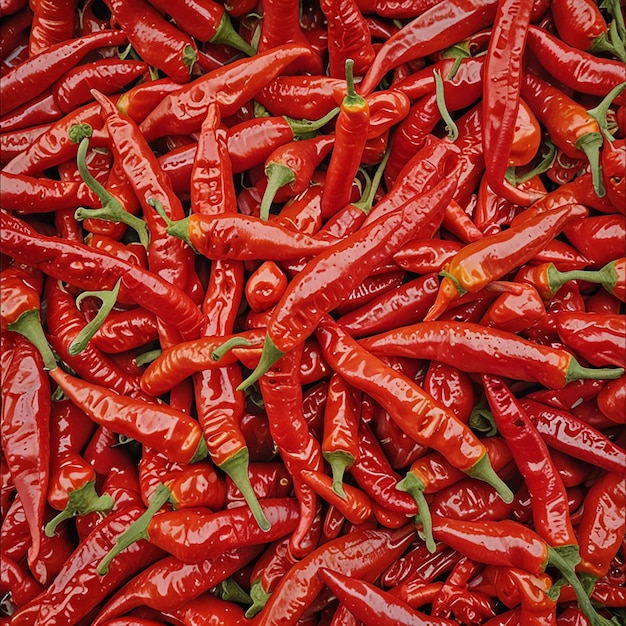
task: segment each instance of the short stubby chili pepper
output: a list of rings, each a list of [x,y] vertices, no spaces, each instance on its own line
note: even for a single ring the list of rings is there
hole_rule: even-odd
[[[264,514],[270,524],[270,528],[263,531],[255,521],[249,507],[236,507],[215,512],[202,508],[183,509],[179,511],[166,511],[155,514],[169,497],[169,488],[157,489],[153,495],[150,505],[139,519],[116,538],[115,544],[108,554],[98,564],[98,572],[104,576],[119,555],[136,542],[144,539],[186,563],[199,563],[213,555],[220,554],[232,549],[263,543],[281,538],[294,530],[298,516],[298,506],[295,498],[269,498],[259,502]]]
[[[513,269],[528,261],[549,242],[556,237],[567,224],[578,218],[586,216],[588,212],[584,205],[572,204],[539,214],[521,224],[485,237],[462,248],[444,267],[441,273],[443,277],[437,300],[425,318],[426,321],[431,321],[444,311],[448,304],[468,291],[477,291],[487,286],[490,282],[500,279]]]
[[[464,370],[538,382],[549,388],[560,389],[573,380],[588,378],[612,379],[621,376],[622,368],[606,368],[596,369],[583,367],[565,350],[540,345],[508,332],[471,323],[437,321],[419,323],[365,338],[358,341],[365,349],[375,354],[380,354],[439,360]],[[498,354],[498,358],[493,358],[493,354]]]

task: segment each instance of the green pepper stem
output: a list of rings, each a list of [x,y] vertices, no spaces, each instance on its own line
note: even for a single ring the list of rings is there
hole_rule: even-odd
[[[264,590],[261,579],[255,579],[252,583],[250,589],[250,596],[252,600],[251,606],[246,610],[245,615],[246,618],[252,618],[263,609],[269,599],[271,594]]]
[[[162,354],[162,350],[159,348],[142,353],[135,357],[134,360],[135,364],[140,367],[148,364],[155,360]]]
[[[538,175],[545,173],[553,164],[557,155],[556,147],[550,140],[545,140],[544,147],[547,148],[547,152],[541,152],[541,159],[534,168],[519,175],[517,173],[515,167],[507,168],[507,172],[505,176],[510,183],[515,186],[519,185]]]
[[[239,604],[252,604],[252,599],[250,596],[232,577],[229,577],[220,583],[218,588],[220,598],[226,601],[235,602]]]
[[[238,336],[234,336],[227,340],[217,348],[212,351],[211,356],[212,360],[218,361],[228,352],[233,349],[239,347],[245,347],[250,346],[250,341],[244,337]]]
[[[150,522],[154,516],[163,505],[168,502],[171,496],[171,491],[167,486],[160,484],[156,489],[151,498],[148,507],[145,512],[123,532],[117,537],[114,545],[97,566],[97,572],[101,575],[105,575],[108,571],[111,561],[119,554],[132,544],[142,539],[149,540],[149,534],[148,527]]]
[[[600,199],[606,194],[602,179],[600,160],[600,151],[603,141],[603,135],[599,132],[590,132],[581,136],[576,142],[575,146],[584,152],[589,162],[592,175],[592,181],[595,193]]]
[[[39,351],[43,359],[46,370],[53,370],[58,366],[54,355],[49,345],[44,333],[39,312],[37,309],[31,309],[21,314],[15,322],[7,325],[7,330],[19,333],[31,342]]]
[[[298,120],[287,116],[283,116],[289,125],[292,131],[294,136],[304,135],[320,129],[337,116],[339,112],[339,107],[336,107],[327,114],[317,120],[312,121],[304,119],[305,120]]]
[[[375,200],[376,193],[383,177],[385,168],[389,159],[391,145],[388,145],[385,151],[383,158],[377,168],[371,180],[367,184],[362,197],[358,202],[353,204],[367,215],[369,215]]]
[[[216,31],[209,43],[220,45],[227,45],[248,55],[253,56],[257,53],[256,49],[246,42],[233,27],[228,13],[225,10]]]
[[[254,383],[274,365],[285,353],[278,349],[267,333],[266,335],[262,352],[258,365],[255,369],[236,389],[240,391],[246,389]]]
[[[351,106],[360,105],[364,102],[364,98],[357,94],[354,81],[354,70],[353,72],[354,63],[353,59],[347,59],[345,63],[346,89],[347,91],[343,101],[345,106]]]
[[[600,8],[604,8],[612,16],[615,23],[616,33],[620,40],[623,46],[626,39],[626,25],[625,23],[620,0],[603,0],[600,5]],[[623,59],[626,63],[626,59]]]
[[[618,277],[615,267],[615,261],[611,261],[599,270],[572,270],[563,272],[558,270],[552,263],[548,269],[548,280],[551,291],[554,294],[564,285],[568,282],[574,280],[578,280],[592,283],[601,284],[606,290],[610,291],[615,287]]]
[[[488,456],[486,453],[466,472],[470,476],[482,480],[493,487],[505,503],[509,504],[513,502],[514,494],[506,484],[496,473],[492,467]]]
[[[613,55],[626,64],[626,51],[624,43],[620,37],[619,30],[619,23],[614,19],[609,26],[608,30],[593,40],[590,50],[593,54],[600,53],[608,53]]]
[[[154,208],[157,213],[165,222],[167,226],[167,233],[182,240],[190,246],[193,250],[197,252],[190,239],[189,234],[189,229],[188,225],[189,221],[189,217],[176,221],[174,221],[169,218],[166,213],[161,202],[154,198],[147,199],[147,201],[150,206]]]
[[[121,282],[121,277],[116,283],[112,290],[92,291],[82,292],[76,299],[76,306],[79,307],[82,300],[87,297],[92,296],[100,299],[102,304],[94,318],[85,326],[71,343],[68,349],[70,355],[75,356],[79,354],[84,350],[91,339],[102,325],[115,305],[119,293]]]
[[[451,116],[447,108],[445,100],[445,94],[443,80],[439,71],[435,69],[434,73],[436,100],[439,111],[448,131],[448,139],[451,141],[455,141],[458,137],[458,128]]]
[[[498,431],[491,411],[484,407],[474,407],[472,410],[468,424],[472,429],[477,431],[486,437],[490,437],[496,435]]]
[[[613,141],[613,138],[608,129],[608,123],[607,114],[611,105],[616,97],[620,95],[626,88],[626,80],[612,89],[596,107],[587,111],[589,115],[595,119],[604,135],[609,141]]]
[[[79,488],[68,492],[68,503],[64,510],[47,523],[44,529],[46,536],[52,537],[59,524],[66,519],[94,512],[106,512],[111,510],[115,503],[112,497],[107,494],[98,497],[95,487],[95,481],[89,481]]]
[[[271,206],[279,189],[288,184],[293,183],[296,179],[294,171],[289,167],[283,164],[270,162],[265,169],[267,180],[267,185],[261,202],[260,211],[260,218],[265,221],[268,221]]]
[[[346,469],[350,467],[355,461],[354,455],[338,450],[336,451],[328,452],[324,452],[323,456],[329,464],[331,468],[333,481],[332,488],[335,493],[345,501],[347,498],[343,485],[343,477]]]
[[[422,481],[413,472],[409,471],[404,478],[396,484],[396,489],[409,493],[416,502],[418,509],[418,515],[422,528],[425,544],[429,552],[434,553],[436,549],[434,538],[432,532],[432,521],[430,511],[424,493],[426,487]]]
[[[574,569],[576,560],[575,556],[578,552],[578,546],[566,546],[555,548],[548,546],[548,564],[557,568],[561,573],[563,577],[576,593],[579,606],[584,615],[590,620],[592,626],[600,626],[611,623],[599,616],[595,610],[590,600],[581,583],[577,577]],[[581,560],[578,555],[578,562]]]
[[[149,243],[149,234],[145,222],[139,218],[127,212],[122,205],[89,171],[86,161],[86,156],[89,145],[89,135],[81,139],[77,153],[77,165],[80,176],[85,183],[98,197],[102,205],[101,209],[93,209],[79,208],[75,213],[75,219],[80,220],[97,218],[102,220],[124,223],[136,231],[142,245],[147,248]],[[81,125],[75,125],[70,129],[71,137],[78,137],[86,131],[81,129]]]
[[[183,62],[188,69],[190,77],[192,72],[193,67],[197,60],[197,53],[193,46],[189,45],[186,45],[183,50]]]
[[[257,523],[262,530],[267,531],[271,528],[271,524],[267,519],[259,503],[250,481],[248,470],[249,462],[249,455],[248,448],[245,446],[219,465],[220,469],[229,476],[240,491],[249,507]]]
[[[625,372],[624,368],[619,367],[615,368],[590,368],[581,366],[575,358],[570,356],[565,378],[566,384],[575,380],[591,379],[612,380],[621,377]]]

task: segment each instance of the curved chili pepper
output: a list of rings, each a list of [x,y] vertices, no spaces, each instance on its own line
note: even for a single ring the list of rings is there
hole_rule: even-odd
[[[532,51],[539,62],[550,75],[566,86],[579,92],[603,97],[612,89],[624,81],[623,64],[615,60],[597,56],[584,51],[569,44],[546,31],[531,25],[527,37],[527,46]]]
[[[622,367],[626,366],[626,357],[624,353],[624,346],[626,342],[626,321],[622,315],[603,315],[588,313],[565,312],[556,314],[556,324],[559,335],[564,344],[595,365],[613,364]]]
[[[303,271],[291,281],[268,322],[262,357],[257,368],[242,384],[242,389],[250,385],[278,358],[312,334],[316,324],[324,314],[337,306],[342,300],[375,266],[391,257],[415,232],[423,223],[435,217],[449,201],[455,182],[447,179],[419,198],[410,200],[381,219],[345,238],[314,258]],[[322,291],[318,287],[321,281],[325,286]],[[341,272],[337,272],[337,267],[341,267]]]
[[[469,4],[451,2],[444,5],[437,4],[417,16],[383,44],[377,52],[376,56],[360,86],[360,92],[365,95],[372,91],[387,72],[404,63],[446,48],[460,41],[492,23],[495,15],[497,3],[489,0],[483,0]]]
[[[446,305],[468,291],[478,291],[493,281],[503,277],[508,272],[531,259],[545,244],[550,241],[570,222],[586,214],[588,210],[581,205],[574,204],[564,206],[539,214],[517,226],[512,225],[509,229],[495,233],[465,246],[444,267],[442,271],[443,278],[437,300],[425,318],[426,322],[433,320],[445,309]]]
[[[29,562],[34,562],[38,555],[41,547],[41,532],[45,511],[49,470],[50,445],[49,440],[50,398],[50,386],[42,365],[41,357],[30,342],[18,336],[16,340],[15,354],[2,385],[2,405],[3,417],[1,427],[2,450],[6,457],[12,479],[25,511],[32,542],[28,552]]]
[[[223,119],[233,114],[262,88],[283,71],[287,65],[303,56],[312,55],[307,47],[295,44],[285,44],[248,58],[239,60],[205,74],[177,91],[166,96],[141,123],[140,130],[148,142],[168,134],[187,134],[197,131],[206,117],[208,105],[212,102],[217,102]]]
[[[165,0],[150,0],[150,3],[164,13],[170,16],[180,29],[202,42],[209,42],[216,45],[227,45],[251,56],[257,52],[237,32],[233,27],[228,13],[223,6],[216,2],[210,1],[186,0],[182,2],[178,2],[173,6]]]
[[[551,7],[551,13],[559,36],[567,43],[582,50],[593,52],[608,52],[616,55],[622,62],[626,62],[626,55],[624,51],[624,42],[613,36],[607,25],[601,12],[596,4],[588,0],[557,0]],[[618,12],[620,8],[613,3],[607,3],[607,7],[613,6]]]
[[[584,576],[583,583],[591,588],[595,580],[605,576],[609,571],[611,562],[623,542],[626,525],[626,489],[623,475],[612,473],[606,473],[595,481],[586,494],[582,516],[577,529],[580,543],[581,561],[576,570]]]
[[[323,567],[319,571],[320,577],[339,599],[355,616],[365,624],[404,625],[412,625],[421,624],[431,626],[450,626],[457,622],[439,617],[430,617],[415,610],[394,596],[365,581],[355,577],[349,577],[327,568]]]
[[[414,535],[414,530],[405,526],[397,530],[380,530],[376,529],[356,531],[339,537],[324,544],[293,565],[285,575],[257,618],[259,626],[268,626],[272,624],[295,624],[304,613],[310,603],[323,588],[324,584],[318,573],[321,567],[327,567],[346,575],[365,578],[374,577],[396,559],[408,546]]]
[[[580,378],[616,378],[620,376],[621,369],[595,369],[581,367],[568,352],[562,350],[540,345],[508,332],[484,327],[478,324],[440,321],[416,324],[363,339],[359,342],[363,348],[373,353],[439,360],[467,371],[511,377],[521,380],[533,380],[547,387],[559,389],[571,381]],[[500,355],[499,359],[491,358],[496,352]]]
[[[350,202],[351,188],[347,182],[354,179],[359,167],[367,138],[366,130],[370,121],[370,108],[367,100],[360,96],[355,91],[353,72],[353,59],[347,59],[345,65],[345,70],[347,85],[347,94],[343,99],[335,127],[335,139],[328,168],[322,197],[321,208],[323,218],[327,219]]]
[[[216,556],[230,550],[275,540],[293,532],[298,519],[298,507],[295,498],[264,499],[261,503],[264,515],[270,521],[270,529],[262,530],[255,522],[249,507],[237,507],[216,512],[201,508],[184,509],[180,511],[167,511],[153,515],[168,497],[168,488],[156,490],[150,505],[143,515],[117,537],[114,546],[96,567],[101,575],[105,575],[111,565],[115,564],[119,554],[125,551],[136,542],[146,539],[153,545],[162,549],[186,563],[200,563],[212,555]]]
[[[572,158],[580,158],[586,156],[591,166],[594,188],[598,197],[602,198],[605,194],[599,159],[600,149],[603,141],[599,126],[595,119],[588,114],[586,109],[555,87],[530,72],[526,72],[521,88],[521,94],[535,115],[548,131],[551,139],[566,155]]]
[[[53,85],[53,94],[56,102],[62,112],[67,114],[92,100],[91,88],[105,94],[114,94],[120,91],[147,71],[148,67],[146,62],[127,60],[101,59],[88,64],[79,66],[68,72]]]
[[[626,460],[626,451],[617,445],[596,429],[589,425],[568,411],[547,405],[525,397],[520,400],[522,406],[548,445],[574,457],[611,472],[623,473]]]
[[[1,115],[5,115],[19,105],[41,94],[91,51],[104,47],[123,45],[127,40],[127,34],[122,31],[108,30],[95,33],[74,39],[65,40],[30,58],[17,66],[11,71],[3,76],[1,92],[2,96]]]
[[[522,474],[530,493],[534,525],[537,532],[552,547],[562,552],[564,557],[568,553],[579,558],[577,540],[569,514],[568,501],[563,482],[552,462],[546,445],[524,410],[505,383],[500,378],[482,375],[483,386],[498,429],[507,442],[517,466]]]

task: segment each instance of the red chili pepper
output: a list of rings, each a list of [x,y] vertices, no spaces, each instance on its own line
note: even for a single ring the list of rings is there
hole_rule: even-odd
[[[381,46],[360,87],[361,94],[367,95],[372,91],[387,72],[403,63],[423,57],[448,47],[460,41],[492,23],[495,15],[497,3],[490,0],[482,0],[468,5],[454,2],[435,5],[416,17]]]
[[[4,512],[0,535],[0,539],[2,544],[1,554],[19,563],[25,558],[29,549],[32,544],[29,525],[23,505],[17,493],[10,493],[13,498],[10,504]]]
[[[95,33],[74,39],[65,40],[32,57],[20,64],[3,77],[1,94],[2,98],[1,115],[5,115],[21,104],[41,94],[61,77],[91,51],[104,47],[123,45],[127,40],[126,32],[109,30]]]
[[[622,410],[626,396],[626,378],[622,377],[614,381],[612,381],[603,387],[596,398],[598,407],[603,414],[612,421],[619,424],[626,421]]]
[[[371,579],[401,555],[414,537],[414,530],[405,526],[397,530],[366,530],[356,531],[339,537],[324,544],[293,565],[285,575],[257,618],[259,626],[295,624],[304,613],[312,601],[323,588],[324,584],[318,573],[321,567],[327,567],[346,575]]]
[[[0,565],[0,591],[2,594],[4,604],[15,609],[27,604],[43,591],[43,586],[39,584],[36,580],[15,561],[3,554]]]
[[[216,556],[230,550],[271,541],[292,533],[298,521],[298,506],[295,498],[264,499],[261,504],[264,515],[270,522],[270,529],[262,530],[255,522],[249,507],[237,507],[216,512],[203,508],[184,509],[180,511],[167,511],[154,515],[168,497],[169,490],[165,487],[156,491],[148,509],[116,538],[115,545],[97,565],[98,572],[103,575],[116,563],[120,553],[124,552],[136,542],[146,539],[153,545],[162,549],[186,563],[200,563],[212,555]]]
[[[148,66],[145,62],[128,60],[101,59],[88,64],[79,66],[68,72],[54,84],[53,89],[54,98],[62,112],[66,114],[70,113],[76,108],[89,102],[93,99],[90,89],[95,89],[107,95],[120,92],[128,85],[147,71]]]
[[[618,56],[622,62],[626,62],[626,56],[624,52],[624,43],[609,30],[601,12],[596,4],[588,0],[557,0],[551,7],[551,13],[559,36],[567,43],[582,50],[593,52],[608,52]],[[619,6],[614,3],[606,3],[616,11],[620,11]]]
[[[416,611],[405,603],[390,594],[367,582],[356,577],[349,577],[327,568],[323,567],[319,571],[320,577],[339,599],[356,617],[365,623],[377,623],[385,625],[409,625],[422,624],[430,626],[450,626],[457,622],[439,617],[430,617]]]
[[[348,182],[353,180],[358,170],[367,138],[366,130],[370,121],[370,108],[367,101],[356,93],[354,84],[352,59],[348,59],[345,64],[345,70],[347,85],[347,94],[343,99],[335,127],[335,139],[327,172],[321,203],[322,218],[327,219],[349,203],[351,194],[351,187]]]
[[[51,91],[47,90],[46,92],[23,105],[14,109],[0,120],[3,130],[10,131],[15,131],[28,128],[34,125],[44,124],[49,122],[53,122],[61,118],[63,114]]]
[[[611,364],[623,367],[626,366],[626,356],[623,351],[626,340],[626,321],[622,315],[602,315],[587,313],[563,312],[556,315],[557,330],[562,341],[567,346],[595,365]]]
[[[33,56],[48,49],[52,46],[72,38],[75,30],[75,22],[78,16],[77,11],[77,3],[73,0],[63,0],[59,2],[52,2],[48,0],[35,0],[32,4],[33,20],[29,37],[29,55]]]
[[[2,407],[3,415],[1,432],[2,450],[7,459],[11,477],[24,508],[30,532],[32,544],[28,552],[29,563],[33,563],[39,554],[48,486],[50,449],[49,436],[50,402],[50,386],[42,365],[42,360],[35,347],[28,341],[18,336],[16,340],[15,353],[2,386]]]
[[[202,42],[209,42],[216,45],[226,45],[241,51],[251,56],[256,52],[237,32],[233,27],[228,13],[220,3],[211,1],[185,0],[172,5],[164,0],[149,0],[151,4],[170,17],[180,29]]]
[[[533,326],[545,318],[546,312],[543,301],[534,285],[514,282],[510,290],[506,290],[493,301],[480,321],[481,325],[514,333],[519,333]]]
[[[624,81],[623,64],[615,60],[596,56],[571,45],[547,31],[531,25],[528,32],[527,45],[539,62],[550,75],[564,85],[578,92],[604,97],[607,93]]]
[[[4,12],[5,7],[3,5],[3,23],[0,29],[0,58],[4,60],[21,44],[25,41],[28,36],[27,30],[31,25],[33,14],[29,6],[24,6],[10,16]]]
[[[165,97],[141,123],[140,129],[146,140],[150,141],[169,134],[187,134],[197,131],[206,117],[208,105],[212,102],[217,102],[223,119],[230,116],[261,89],[284,70],[287,65],[303,56],[311,55],[310,50],[304,46],[295,44],[285,44],[248,58],[242,59],[207,73]]]
[[[607,197],[611,201],[618,211],[624,213],[624,204],[626,201],[626,176],[624,176],[624,170],[626,167],[626,140],[623,139],[612,142],[608,142],[603,148],[601,155],[602,174]]]
[[[5,166],[15,157],[23,152],[37,139],[47,132],[51,126],[50,124],[43,124],[18,131],[8,132],[0,134],[0,165]]]
[[[626,461],[626,451],[617,445],[599,431],[568,411],[554,407],[549,406],[526,397],[521,400],[522,406],[548,445],[574,457],[611,472],[623,473],[624,465]]]
[[[314,258],[301,273],[292,280],[269,320],[261,360],[258,367],[242,384],[242,388],[251,384],[278,358],[312,334],[316,324],[324,314],[337,306],[342,300],[375,266],[388,259],[412,236],[419,226],[442,210],[450,198],[454,181],[443,181],[437,187],[418,199],[412,199],[381,219],[345,238]],[[419,208],[409,211],[409,207],[416,207],[415,202]],[[341,272],[337,272],[336,267],[342,267]],[[324,289],[319,289],[320,284],[324,285]]]
[[[589,265],[594,268],[600,268],[614,260],[624,257],[624,244],[626,240],[626,217],[617,213],[612,215],[596,215],[574,221],[564,229],[564,233],[570,243],[590,261]]]

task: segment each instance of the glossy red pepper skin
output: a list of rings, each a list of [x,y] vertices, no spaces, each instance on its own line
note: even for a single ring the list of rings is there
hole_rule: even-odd
[[[36,0],[32,3],[33,15],[33,21],[29,38],[29,55],[33,56],[46,50],[50,47],[72,38],[75,30],[75,22],[78,18],[77,9],[77,3],[73,0],[63,0],[59,2],[52,2],[48,0]]]
[[[140,128],[147,142],[169,134],[189,134],[198,130],[206,116],[207,108],[212,100],[218,103],[222,117],[226,118],[234,113],[263,87],[284,70],[287,65],[303,56],[311,55],[310,50],[304,46],[293,44],[285,44],[250,58],[242,59],[207,73],[175,92],[165,97],[141,123]]]
[[[565,227],[564,233],[570,243],[590,261],[589,266],[594,269],[599,269],[608,263],[624,256],[624,245],[626,241],[626,216],[619,214],[610,215],[595,215],[575,221]]]
[[[0,34],[2,43],[0,46],[0,58],[3,60],[9,56],[28,36],[26,32],[32,23],[33,13],[29,6],[24,6],[15,13],[9,16],[7,13],[0,30]]]
[[[43,591],[43,586],[40,584],[26,571],[16,562],[3,554],[0,563],[0,587],[3,597],[7,599],[11,606],[18,608],[26,604],[32,600]]]
[[[563,343],[594,365],[609,364],[626,367],[626,356],[623,349],[626,341],[626,321],[621,315],[583,313],[573,312],[564,312],[556,314],[556,324],[558,333]]]
[[[496,12],[496,2],[486,0],[469,4],[458,2],[437,4],[416,17],[383,44],[378,51],[374,60],[361,84],[360,91],[365,95],[372,91],[388,71],[408,61],[423,57],[448,47],[492,23]]]
[[[626,202],[626,176],[624,176],[624,170],[626,167],[626,139],[620,139],[613,142],[607,143],[603,148],[601,156],[602,172],[607,197],[621,214],[625,212],[624,205]]]
[[[1,114],[4,115],[14,109],[20,104],[40,94],[73,67],[87,54],[91,51],[103,47],[123,45],[127,40],[127,35],[122,31],[107,30],[75,39],[66,40],[30,58],[3,77]]]
[[[606,437],[602,433],[568,411],[547,405],[528,398],[522,398],[521,404],[548,445],[574,457],[611,472],[623,473],[624,464],[626,460],[626,451]]]
[[[19,497],[16,493],[5,511],[0,532],[1,554],[19,563],[25,558],[31,545],[30,530],[25,511],[25,510]]]
[[[356,531],[332,540],[316,549],[293,566],[285,575],[257,618],[259,626],[295,624],[304,613],[311,602],[323,588],[324,584],[318,573],[320,567],[329,567],[344,574],[357,577],[374,576],[391,563],[404,551],[411,541],[415,531],[406,526],[394,531],[376,529]]]
[[[623,474],[606,473],[595,481],[586,495],[582,516],[577,529],[580,543],[581,562],[577,567],[577,572],[586,574],[595,579],[600,579],[607,575],[611,566],[611,562],[623,543],[626,526],[626,484]]]
[[[34,562],[40,550],[49,474],[50,446],[49,436],[50,404],[50,384],[44,371],[41,358],[34,346],[26,339],[18,336],[14,356],[2,386],[2,407],[3,415],[1,432],[2,450],[6,456],[12,480],[23,504],[30,531],[32,544],[28,554],[29,562]]]
[[[597,405],[601,412],[608,418],[616,423],[621,424],[626,422],[622,409],[626,398],[626,379],[624,376],[619,379],[609,382],[599,393],[597,397]]]
[[[250,546],[226,552],[195,564],[186,564],[171,556],[166,556],[148,566],[125,584],[119,591],[109,598],[93,622],[93,626],[98,626],[127,613],[140,606],[146,606],[159,612],[173,611],[178,609],[207,590],[218,585],[258,555],[260,551],[259,546]]]

